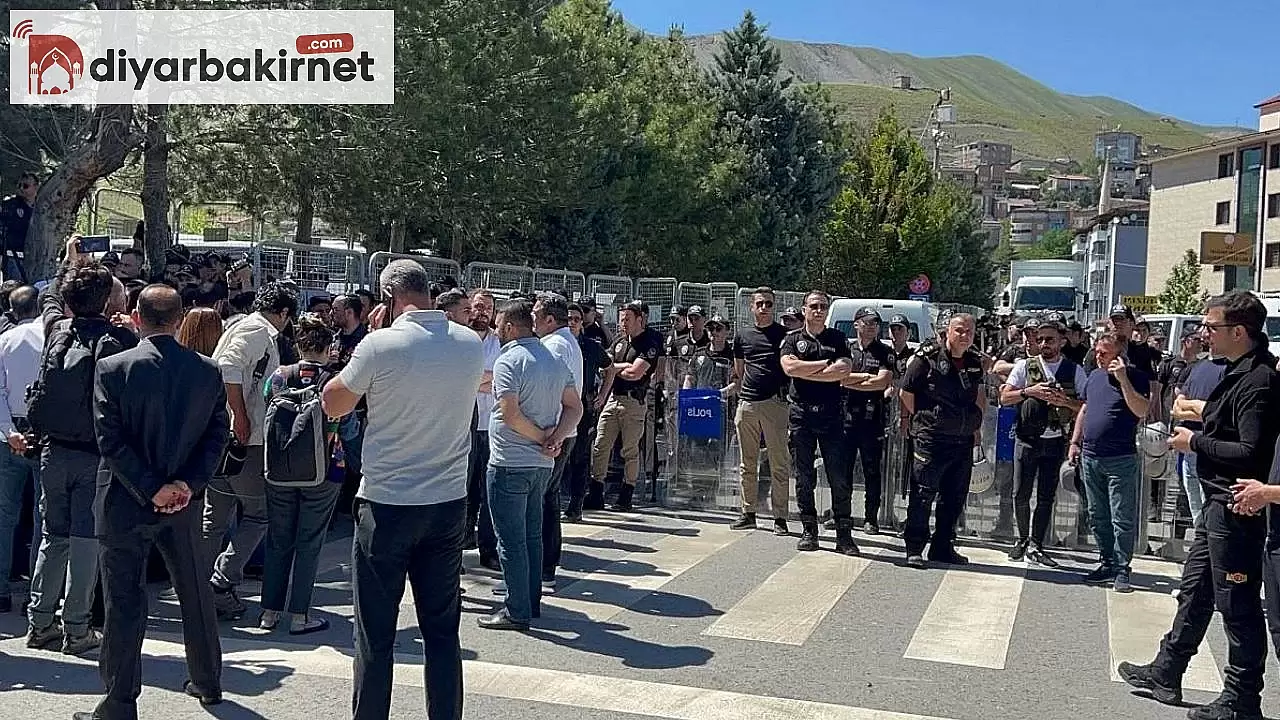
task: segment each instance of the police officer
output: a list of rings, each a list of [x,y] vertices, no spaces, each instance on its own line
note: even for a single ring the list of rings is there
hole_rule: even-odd
[[[1066,457],[1067,442],[1081,404],[1078,396],[1086,381],[1083,368],[1060,354],[1065,342],[1065,327],[1055,320],[1040,324],[1037,336],[1039,351],[1036,356],[1018,361],[1001,390],[1001,404],[1018,408],[1015,424],[1016,447],[1014,461],[1016,484],[1014,504],[1019,539],[1009,554],[1011,560],[1018,561],[1026,557],[1030,562],[1056,568],[1057,562],[1044,551],[1043,543],[1051,520],[1061,466]],[[1031,513],[1030,499],[1033,487],[1037,496],[1033,522]]]
[[[820,448],[828,482],[831,488],[833,516],[837,525],[837,553],[857,555],[860,551],[852,538],[851,489],[845,467],[842,384],[851,370],[849,346],[844,332],[825,326],[830,304],[830,296],[820,291],[811,291],[805,298],[803,327],[787,334],[781,347],[781,363],[784,373],[792,379],[789,400],[790,445],[797,488],[797,500],[803,532],[796,548],[801,551],[818,550],[819,526],[814,494],[816,485],[815,450]]]
[[[804,326],[804,320],[802,312],[798,309],[792,306],[787,306],[779,316],[779,320],[784,327],[788,332],[800,329]]]
[[[677,344],[686,336],[689,330],[688,323],[688,313],[686,307],[679,305],[674,305],[667,316],[670,324],[670,329],[664,341],[664,350],[667,357],[672,356],[675,352]]]
[[[0,250],[3,254],[0,264],[4,279],[27,283],[24,262],[24,254],[26,247],[26,239],[39,187],[39,181],[34,173],[27,172],[22,174],[19,180],[18,193],[7,197],[0,201],[0,238]]]
[[[904,537],[908,564],[914,567],[925,567],[924,547],[929,544],[929,560],[962,566],[968,562],[954,547],[955,527],[963,512],[972,472],[972,448],[980,442],[984,404],[982,359],[973,349],[975,321],[972,315],[960,313],[949,318],[946,336],[940,344],[923,349],[909,364],[902,390],[903,407],[910,414],[914,439],[914,468]],[[929,523],[935,499],[937,503],[936,527],[930,540]]]
[[[878,515],[881,503],[882,485],[881,463],[886,419],[885,392],[892,384],[894,363],[893,352],[879,338],[881,316],[873,307],[863,307],[855,313],[856,337],[849,339],[852,372],[841,384],[845,389],[845,412],[844,427],[848,453],[845,471],[851,488],[854,462],[860,455],[864,481],[864,531],[870,534],[879,534]]]
[[[893,367],[895,379],[899,379],[905,375],[907,365],[914,352],[909,345],[910,333],[910,321],[904,314],[893,314],[888,320],[891,345],[891,351],[894,363]]]

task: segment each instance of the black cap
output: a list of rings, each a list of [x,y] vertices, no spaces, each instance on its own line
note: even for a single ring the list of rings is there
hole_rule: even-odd
[[[711,329],[724,328],[728,326],[728,324],[725,318],[719,315],[713,315],[707,322],[707,327]]]
[[[1067,329],[1072,331],[1079,332],[1083,332],[1084,328],[1081,323],[1077,320],[1073,320],[1067,325]]]
[[[1136,320],[1135,314],[1131,308],[1124,304],[1116,304],[1110,309],[1109,316],[1110,318],[1123,317],[1132,321]]]
[[[312,296],[308,302],[308,310],[312,310],[319,304],[325,303],[332,304],[332,298],[326,294],[323,294]]]
[[[583,310],[594,310],[598,307],[594,296],[590,295],[586,295],[579,299],[577,303]]]
[[[197,277],[197,271],[195,266],[190,264],[184,264],[177,270],[176,275],[187,275],[193,278]]]
[[[120,255],[114,251],[109,251],[104,253],[100,260],[101,264],[107,267],[116,267],[120,262]]]
[[[705,312],[700,305],[691,305],[688,309],[686,314],[689,316],[705,317]]]
[[[687,316],[687,311],[682,305],[674,305],[668,314],[668,317],[680,316],[682,317]],[[640,301],[632,301],[633,303]],[[646,307],[646,313],[647,311],[647,305]]]
[[[898,326],[909,327],[910,323],[909,319],[904,315],[899,313],[890,316],[888,323],[889,327]]]
[[[622,308],[622,310],[629,310],[644,317],[648,318],[649,309],[647,303],[637,299],[626,303]]]
[[[876,309],[870,306],[864,306],[857,310],[854,317],[855,321],[867,318],[873,319],[878,323],[882,322],[882,318]]]
[[[1182,331],[1181,337],[1183,340],[1192,339],[1199,339],[1201,334],[1202,326],[1198,324],[1185,325]]]
[[[795,306],[787,306],[780,315],[780,318],[792,317],[797,319],[801,318],[801,313]]]
[[[1065,314],[1055,311],[1044,316],[1044,322],[1057,324],[1064,327],[1067,321]]]
[[[1028,317],[1021,327],[1024,332],[1038,330],[1042,324],[1041,320],[1035,317]]]

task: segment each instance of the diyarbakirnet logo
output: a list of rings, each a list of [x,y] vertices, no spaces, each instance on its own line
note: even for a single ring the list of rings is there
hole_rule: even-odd
[[[20,21],[14,30],[13,38],[27,45],[28,93],[32,95],[65,95],[73,91],[83,78],[85,64],[80,46],[72,39],[63,35],[35,34],[35,24],[31,19]]]

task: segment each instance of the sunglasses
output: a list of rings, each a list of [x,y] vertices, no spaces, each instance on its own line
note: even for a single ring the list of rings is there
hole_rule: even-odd
[[[767,301],[757,301],[754,303],[755,307],[764,308],[770,308],[774,307],[774,302],[766,300]]]
[[[815,303],[807,305],[808,309],[816,311],[824,311],[829,308],[829,304],[823,303]]]

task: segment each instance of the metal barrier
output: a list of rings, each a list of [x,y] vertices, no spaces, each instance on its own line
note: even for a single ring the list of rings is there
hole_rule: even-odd
[[[578,302],[587,292],[587,280],[584,274],[577,271],[536,268],[533,273],[532,290],[536,292],[545,291],[566,292],[569,300]]]
[[[338,294],[350,292],[367,285],[364,254],[360,251],[322,247],[278,241],[266,241],[254,246],[252,257],[255,278],[260,282],[267,282],[289,278],[297,283],[304,297],[321,293]]]
[[[727,282],[714,282],[709,284],[710,290],[710,300],[707,309],[710,316],[719,315],[725,319],[731,328],[736,326],[739,306],[737,299],[739,290],[737,283]]]
[[[376,293],[381,273],[389,263],[395,260],[404,259],[415,261],[426,270],[431,281],[439,282],[451,277],[456,281],[463,275],[458,263],[452,260],[425,255],[382,252],[375,252],[369,257],[367,278],[370,286]]]
[[[178,203],[176,210],[177,220],[175,232],[181,234],[200,235],[210,240],[221,241],[257,242],[264,239],[263,234],[265,230],[263,223],[237,203],[227,202],[211,202],[207,203]]]
[[[664,333],[670,329],[670,324],[667,316],[668,312],[676,303],[676,298],[679,282],[674,278],[640,278],[635,281],[635,298],[645,302],[649,307],[650,317],[650,326]]]
[[[710,314],[711,294],[711,285],[703,283],[678,282],[675,303],[686,308],[696,305],[702,307],[705,313]]]
[[[491,291],[500,299],[504,299],[517,292],[528,292],[533,291],[534,271],[531,267],[485,262],[471,262],[464,269],[463,284],[469,288],[484,288]]]
[[[632,277],[594,274],[587,276],[587,293],[595,300],[600,317],[599,323],[612,333],[617,330],[619,308],[633,298],[635,290]]]
[[[143,208],[140,193],[117,190],[110,188],[99,188],[93,192],[89,205],[87,228],[90,234],[107,234],[119,237],[129,237],[133,235],[137,222],[143,219]]]

